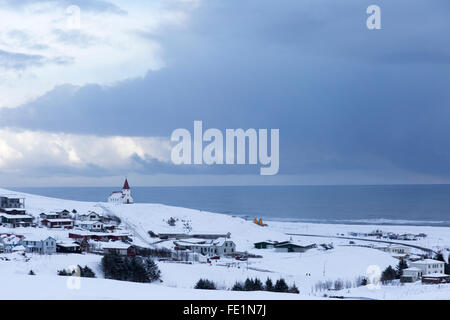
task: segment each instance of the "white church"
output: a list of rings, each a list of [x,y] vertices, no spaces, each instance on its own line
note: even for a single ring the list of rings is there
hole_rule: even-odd
[[[122,189],[122,191],[113,191],[108,198],[108,202],[118,204],[131,204],[133,203],[133,199],[131,195],[131,190],[128,183],[127,179],[125,179],[124,185]]]

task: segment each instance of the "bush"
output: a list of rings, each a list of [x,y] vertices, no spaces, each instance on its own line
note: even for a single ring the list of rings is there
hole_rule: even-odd
[[[400,259],[400,260],[396,268],[396,278],[400,279],[399,278],[403,275],[403,270],[407,268],[408,268],[407,262],[403,259]]]
[[[67,272],[64,268],[63,270],[58,270],[57,273],[59,276],[68,276],[73,274],[73,272],[71,273]]]
[[[77,266],[80,273],[79,275],[80,277],[95,278],[95,274],[88,266],[82,267],[79,265]],[[64,269],[62,270],[57,271],[57,274],[60,276],[73,276],[75,273],[76,275],[76,270],[69,271],[69,270]]]
[[[216,287],[215,283],[209,280],[205,279],[200,279],[195,286],[195,289],[204,289],[215,290],[216,288]]]
[[[102,259],[101,265],[105,276],[105,278],[126,281],[148,283],[160,279],[160,271],[155,262],[151,258],[133,257],[122,257],[114,253],[110,253],[105,255]]]
[[[95,274],[92,269],[91,269],[87,266],[86,266],[83,268],[79,266],[78,266],[80,269],[80,275],[81,277],[94,278],[96,277]]]
[[[275,292],[288,292],[288,288],[289,289],[284,279],[282,278],[278,280],[277,279],[274,289]]]
[[[244,284],[240,282],[236,282],[233,286],[231,290],[234,291],[244,291]]]
[[[384,283],[386,283],[395,279],[397,275],[396,271],[389,265],[382,273],[381,277],[381,281]]]
[[[294,293],[298,294],[300,293],[298,288],[296,287],[295,282],[288,290],[289,293]]]
[[[247,291],[260,291],[264,290],[263,284],[262,283],[259,279],[255,278],[256,279],[251,279],[247,278],[244,284],[244,290]]]
[[[271,279],[269,278],[268,277],[265,283],[265,290],[268,291],[274,291],[274,287]]]

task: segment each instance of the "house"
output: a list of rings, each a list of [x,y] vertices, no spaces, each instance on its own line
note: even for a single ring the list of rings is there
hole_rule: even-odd
[[[42,225],[43,225],[49,228],[53,228],[72,229],[74,226],[74,221],[71,219],[63,219],[57,218],[59,219],[45,219],[41,221]]]
[[[422,278],[422,283],[429,284],[435,284],[446,283],[450,283],[450,275],[445,274],[441,274],[435,273],[436,274],[431,274],[423,275]]]
[[[386,252],[390,254],[394,257],[403,259],[409,255],[411,251],[411,248],[407,246],[397,245],[388,245],[390,246],[382,247],[377,247],[376,249]]]
[[[74,232],[69,232],[69,238],[74,239],[78,242],[79,241],[85,240],[106,241],[129,241],[131,240],[130,235],[131,234],[125,233],[121,233],[117,232],[111,233],[100,232],[78,231],[72,231]]]
[[[7,209],[16,208],[14,209],[25,208],[25,198],[14,196],[14,197],[3,195],[1,196],[0,197],[0,208]]]
[[[58,212],[58,218],[63,219],[68,219],[72,218],[71,213],[67,210],[65,209],[60,212]]]
[[[10,228],[25,227],[29,227],[32,225],[33,221],[33,217],[29,215],[23,214],[13,214],[1,213],[0,216],[0,221],[3,226]]]
[[[52,219],[57,219],[59,218],[59,214],[57,213],[41,213],[39,216],[41,220]]]
[[[290,242],[287,242],[275,244],[275,251],[280,252],[304,252],[312,248],[314,248],[317,246],[314,244],[304,246],[297,244],[294,243],[289,241]]]
[[[81,245],[74,242],[65,242],[61,241],[56,243],[56,251],[59,253],[81,253]]]
[[[107,243],[103,245],[102,246],[104,255],[105,254],[109,254],[113,253],[117,254],[121,256],[134,256],[135,254],[135,247],[129,244],[128,244],[121,242],[110,242],[112,243]]]
[[[400,279],[401,282],[415,282],[422,278],[422,269],[415,267],[410,267],[402,270],[403,273]]]
[[[50,237],[26,237],[22,240],[21,244],[26,248],[26,252],[44,254],[51,254],[56,253],[56,241],[54,238]]]
[[[267,240],[268,241],[263,241],[254,243],[254,247],[257,249],[273,249],[276,243],[275,241]]]
[[[102,231],[104,226],[102,222],[96,221],[82,221],[77,225],[83,229],[90,231]]]
[[[0,237],[0,251],[7,253],[13,252],[15,247],[17,247],[21,245],[21,241],[23,237],[23,236],[12,234],[1,234]]]
[[[128,182],[126,178],[123,186],[122,191],[113,191],[108,198],[108,202],[118,204],[131,204],[134,202],[132,197],[131,194],[131,190]]]
[[[83,214],[78,216],[78,220],[83,221],[101,221],[103,217],[95,212],[91,211],[87,214]]]
[[[232,254],[236,252],[236,246],[234,242],[226,238],[210,239],[203,239],[194,238],[178,241],[174,241],[175,248],[179,250],[189,250],[195,253],[199,253],[205,255],[219,255],[219,256]]]
[[[444,269],[445,263],[441,261],[430,259],[423,259],[425,260],[413,261],[415,262],[410,262],[410,267],[414,267],[420,269],[422,273],[423,276],[433,274],[444,274]]]

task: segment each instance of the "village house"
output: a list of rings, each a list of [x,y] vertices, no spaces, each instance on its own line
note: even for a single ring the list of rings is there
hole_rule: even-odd
[[[304,252],[308,250],[316,247],[316,244],[312,244],[308,245],[305,246],[288,241],[288,242],[279,243],[274,245],[275,251],[278,252]]]
[[[89,213],[80,215],[78,216],[78,220],[83,221],[101,221],[103,217],[95,212],[91,211]]]
[[[74,221],[71,219],[66,219],[58,218],[56,219],[45,219],[41,221],[41,224],[49,228],[69,229],[72,229],[74,226]]]
[[[236,246],[234,242],[226,238],[210,239],[204,239],[192,238],[178,241],[174,241],[175,248],[181,250],[190,250],[191,252],[198,253],[205,255],[217,255],[221,256],[226,255],[230,255],[236,252]]]
[[[26,248],[26,252],[32,253],[47,254],[51,254],[56,253],[56,241],[54,238],[50,237],[25,237],[22,241],[22,245]]]
[[[275,245],[278,242],[274,241],[268,240],[267,241],[263,241],[254,243],[254,247],[257,249],[273,249]]]
[[[376,249],[386,252],[390,254],[394,257],[396,258],[403,259],[410,255],[411,249],[411,247],[399,245],[387,245],[389,246],[377,247]]]
[[[81,253],[81,246],[78,244],[74,242],[72,242],[58,241],[56,244],[56,251],[59,253]]]
[[[14,214],[0,213],[0,221],[3,226],[10,228],[24,227],[28,227],[32,226],[33,222],[33,217],[29,215],[23,214]]]
[[[71,231],[73,232],[69,232],[69,238],[74,239],[78,242],[79,241],[85,240],[104,241],[131,241],[130,234],[128,233],[124,233],[114,232],[110,233],[100,232],[78,231]]]
[[[1,234],[0,237],[0,252],[9,253],[13,252],[15,248],[21,245],[21,241],[23,237],[24,236],[12,234]]]
[[[25,208],[25,198],[14,196],[7,195],[3,195],[1,196],[0,197],[0,208],[7,209],[18,209]]]
[[[102,231],[104,226],[102,222],[96,221],[83,221],[79,223],[78,222],[78,226],[83,229],[90,231]]]
[[[441,261],[430,259],[424,259],[426,260],[422,260],[411,262],[410,263],[410,267],[414,267],[420,269],[422,273],[423,276],[431,274],[444,274],[444,271],[445,263]]]
[[[415,282],[422,278],[422,269],[415,267],[410,267],[402,270],[403,273],[400,279],[401,282]]]
[[[131,195],[131,190],[128,182],[126,178],[124,184],[122,191],[113,191],[108,198],[108,202],[116,204],[132,204],[134,201]]]
[[[124,243],[120,242],[109,242],[111,243],[106,243],[102,245],[103,253],[106,254],[113,254],[111,253],[117,254],[121,256],[134,256],[135,254],[135,247],[129,244]]]
[[[52,219],[57,219],[59,218],[59,214],[57,213],[41,213],[39,216],[41,220]]]

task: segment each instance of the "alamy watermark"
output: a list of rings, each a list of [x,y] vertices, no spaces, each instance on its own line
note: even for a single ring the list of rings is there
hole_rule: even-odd
[[[269,142],[269,134],[268,129],[255,129],[251,128],[244,131],[243,129],[225,129],[225,146],[224,143],[224,134],[218,129],[212,128],[208,129],[203,132],[203,125],[202,121],[194,121],[194,126],[193,139],[189,130],[181,128],[174,130],[171,136],[171,141],[178,142],[172,149],[171,156],[172,162],[177,165],[185,164],[228,165],[246,165],[244,164],[254,165],[259,164],[264,166],[260,168],[260,175],[274,175],[278,173],[279,169],[279,129],[270,129],[270,155],[268,146]],[[208,143],[204,148],[203,146],[204,141]]]

